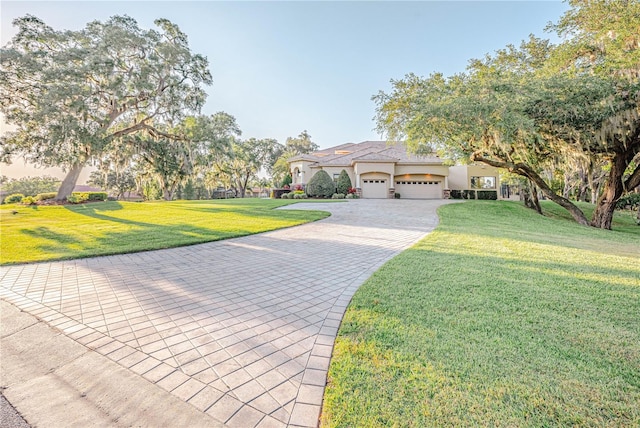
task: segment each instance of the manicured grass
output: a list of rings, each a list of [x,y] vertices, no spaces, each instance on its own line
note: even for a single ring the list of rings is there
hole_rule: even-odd
[[[441,224],[432,234],[382,267],[356,293],[342,322],[332,358],[322,417],[323,427],[439,427],[482,426],[527,427],[575,426],[640,426],[640,229],[627,214],[616,216],[613,232],[577,226],[551,204],[543,205],[549,216],[542,217],[513,202],[476,201],[443,206],[440,210]]]
[[[252,234],[296,225],[325,218],[329,213],[317,211],[289,210],[275,210],[274,208],[294,203],[293,201],[252,199],[232,199],[234,200],[154,202],[101,202],[78,205],[52,206],[35,206],[7,205],[0,207],[0,264],[8,264],[87,257],[98,255],[117,254],[187,245]]]

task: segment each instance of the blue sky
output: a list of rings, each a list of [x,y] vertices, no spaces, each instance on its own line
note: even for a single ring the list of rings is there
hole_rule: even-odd
[[[531,34],[553,38],[543,30],[548,22],[557,20],[569,6],[558,1],[521,1],[323,2],[296,1],[292,2],[131,1],[23,1],[15,2],[3,0],[0,5],[1,42],[4,46],[14,33],[11,20],[28,13],[37,16],[56,29],[79,29],[92,19],[104,20],[113,15],[126,14],[136,19],[142,27],[152,27],[154,19],[162,17],[174,22],[187,34],[193,51],[207,56],[214,79],[203,114],[224,111],[235,116],[245,137],[275,138],[282,143],[306,129],[321,147],[381,138],[374,130],[375,106],[370,97],[379,91],[390,89],[390,79],[399,79],[409,72],[424,76],[436,71],[449,75],[464,71],[469,59],[481,57],[510,43],[517,44]]]

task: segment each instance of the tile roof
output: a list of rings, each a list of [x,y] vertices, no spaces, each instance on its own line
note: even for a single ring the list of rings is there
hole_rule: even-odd
[[[388,143],[385,141],[366,141],[359,143],[347,143],[308,154],[295,156],[289,162],[301,160],[315,162],[316,166],[349,166],[356,162],[380,162],[409,163],[418,163],[441,164],[442,160],[436,156],[420,156],[409,153],[403,143],[399,142],[393,143]]]

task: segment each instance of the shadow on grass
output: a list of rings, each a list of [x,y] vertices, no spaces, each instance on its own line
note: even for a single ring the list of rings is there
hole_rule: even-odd
[[[265,207],[265,203],[255,204],[231,204],[221,207],[191,207],[192,202],[185,204],[179,202],[163,205],[163,220],[173,221],[190,216],[184,211],[196,211],[212,214],[210,222],[205,215],[195,219],[194,224],[185,222],[165,224],[154,222],[144,210],[138,213],[142,219],[146,214],[149,221],[122,218],[109,214],[121,211],[127,208],[118,202],[101,202],[78,205],[67,205],[63,208],[75,214],[99,220],[81,234],[65,233],[64,229],[55,230],[45,226],[23,229],[19,232],[39,241],[37,249],[43,253],[41,258],[30,260],[34,262],[70,259],[148,251],[198,244],[243,236],[281,228],[283,224],[273,220],[289,221],[302,220],[309,212],[283,212],[272,210],[282,203],[269,204]],[[256,223],[264,220],[271,223],[261,230],[256,229]],[[20,261],[10,262],[2,261],[6,265],[20,263]],[[232,218],[226,220],[224,214],[228,211]],[[210,204],[210,201],[202,201],[201,205]],[[175,206],[175,216],[171,215]]]

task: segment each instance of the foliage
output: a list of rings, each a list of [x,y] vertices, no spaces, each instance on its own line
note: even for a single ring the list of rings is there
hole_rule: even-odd
[[[230,151],[225,154],[216,163],[215,167],[219,174],[224,175],[227,179],[235,188],[242,199],[245,195],[246,190],[251,180],[255,179],[260,169],[271,156],[278,144],[276,140],[272,139],[261,139],[251,138],[247,140],[242,140],[236,139],[231,145]]]
[[[349,194],[355,194],[357,193],[357,189],[353,187],[349,187],[346,193]]]
[[[72,204],[77,204],[85,202],[89,200],[89,196],[88,192],[73,192],[72,194],[67,197],[67,201]]]
[[[452,190],[451,189],[450,194],[451,199],[463,199],[462,191],[460,190]]]
[[[119,254],[188,245],[248,235],[297,225],[327,217],[329,213],[317,211],[273,209],[290,204],[294,201],[254,199],[231,199],[227,200],[153,202],[138,203],[118,201],[58,206],[39,206],[37,210],[21,210],[19,215],[11,215],[16,206],[0,208],[0,264],[10,264],[50,260],[71,259],[110,254]]]
[[[35,197],[33,196],[26,196],[21,199],[20,203],[24,205],[36,205],[37,203],[37,201]]]
[[[284,178],[281,183],[281,187],[283,188],[290,186],[292,183],[292,178],[290,174],[286,174],[284,177]]]
[[[107,164],[107,170],[96,170],[91,172],[88,184],[94,185],[115,195],[117,199],[122,199],[126,193],[136,190],[136,182],[134,172],[130,167],[120,168],[114,167],[112,170],[111,165]]]
[[[497,191],[495,190],[478,190],[476,191],[477,199],[480,200],[497,200]]]
[[[20,193],[14,193],[5,197],[3,202],[7,204],[18,203],[20,203],[25,197],[25,195]]]
[[[640,193],[630,193],[620,198],[617,203],[616,206],[617,209],[629,209],[634,210],[640,207]]]
[[[640,418],[640,372],[637,365],[640,352],[640,291],[637,284],[640,277],[640,232],[629,216],[615,215],[615,232],[579,227],[560,206],[543,201],[546,217],[540,216],[514,202],[474,201],[461,204],[448,204],[439,209],[440,222],[438,228],[413,247],[390,260],[357,290],[342,321],[331,359],[321,418],[322,427],[374,426],[378,427],[485,426],[549,427],[554,426],[635,426]],[[594,206],[579,204],[586,212]]]
[[[357,194],[353,193],[349,193],[344,197],[347,199],[358,199],[358,198]]]
[[[176,123],[190,112],[197,112],[204,103],[206,96],[203,86],[212,83],[206,58],[190,51],[186,35],[165,18],[154,21],[159,30],[142,30],[135,20],[126,16],[114,16],[105,22],[93,21],[80,30],[55,30],[36,17],[28,15],[13,21],[18,32],[1,51],[0,108],[8,123],[16,126],[16,131],[9,132],[2,139],[3,159],[8,160],[13,155],[22,155],[30,162],[47,166],[61,166],[68,169],[67,177],[63,180],[57,198],[62,200],[71,192],[83,166],[104,153],[121,138],[135,135],[142,132],[172,140],[180,138],[166,133],[161,128],[169,122]]]
[[[293,199],[306,199],[309,197],[304,193],[294,193],[293,195]]]
[[[331,197],[331,199],[345,199],[345,194],[343,193],[334,193]]]
[[[311,135],[305,129],[296,138],[288,137],[286,141],[284,150],[295,155],[306,154],[311,153],[318,150],[319,146],[313,141]]]
[[[280,198],[285,199],[292,199],[293,197],[293,193],[289,192],[285,192],[287,193],[282,193],[280,196]]]
[[[558,45],[532,36],[517,48],[511,45],[481,60],[472,60],[466,72],[449,77],[436,73],[424,79],[409,73],[403,80],[393,81],[392,93],[381,92],[376,96],[378,129],[394,140],[406,139],[414,148],[426,141],[431,141],[452,151],[466,155],[472,160],[503,168],[535,184],[545,196],[568,210],[579,224],[610,229],[614,206],[625,190],[640,185],[640,166],[625,176],[625,171],[640,155],[640,64],[636,60],[640,52],[637,29],[640,24],[640,2],[594,2],[575,0],[570,2],[572,7],[553,28],[567,38]],[[580,208],[560,192],[560,186],[553,187],[554,176],[547,173],[559,169],[571,176],[568,171],[579,171],[593,188],[596,176],[602,185],[601,195],[590,223]],[[607,176],[595,174],[605,162],[609,170]],[[598,188],[591,193],[597,197]]]
[[[352,187],[352,183],[348,174],[347,171],[343,169],[340,173],[338,177],[337,184],[337,189],[338,193],[347,194]]]
[[[43,201],[53,199],[55,198],[57,193],[55,192],[51,192],[47,193],[41,193],[36,195],[35,198],[38,202]]]
[[[306,186],[306,192],[310,197],[330,198],[334,194],[336,189],[335,184],[332,179],[326,171],[320,170],[313,175],[309,181]]]
[[[24,177],[17,179],[10,179],[6,181],[0,186],[3,191],[9,193],[21,193],[28,196],[34,196],[40,193],[55,192],[58,186],[59,186],[60,180],[54,177],[48,176],[43,176],[39,177]]]
[[[462,190],[461,195],[463,200],[464,199],[476,199],[476,190],[470,189],[466,189],[468,190]]]

